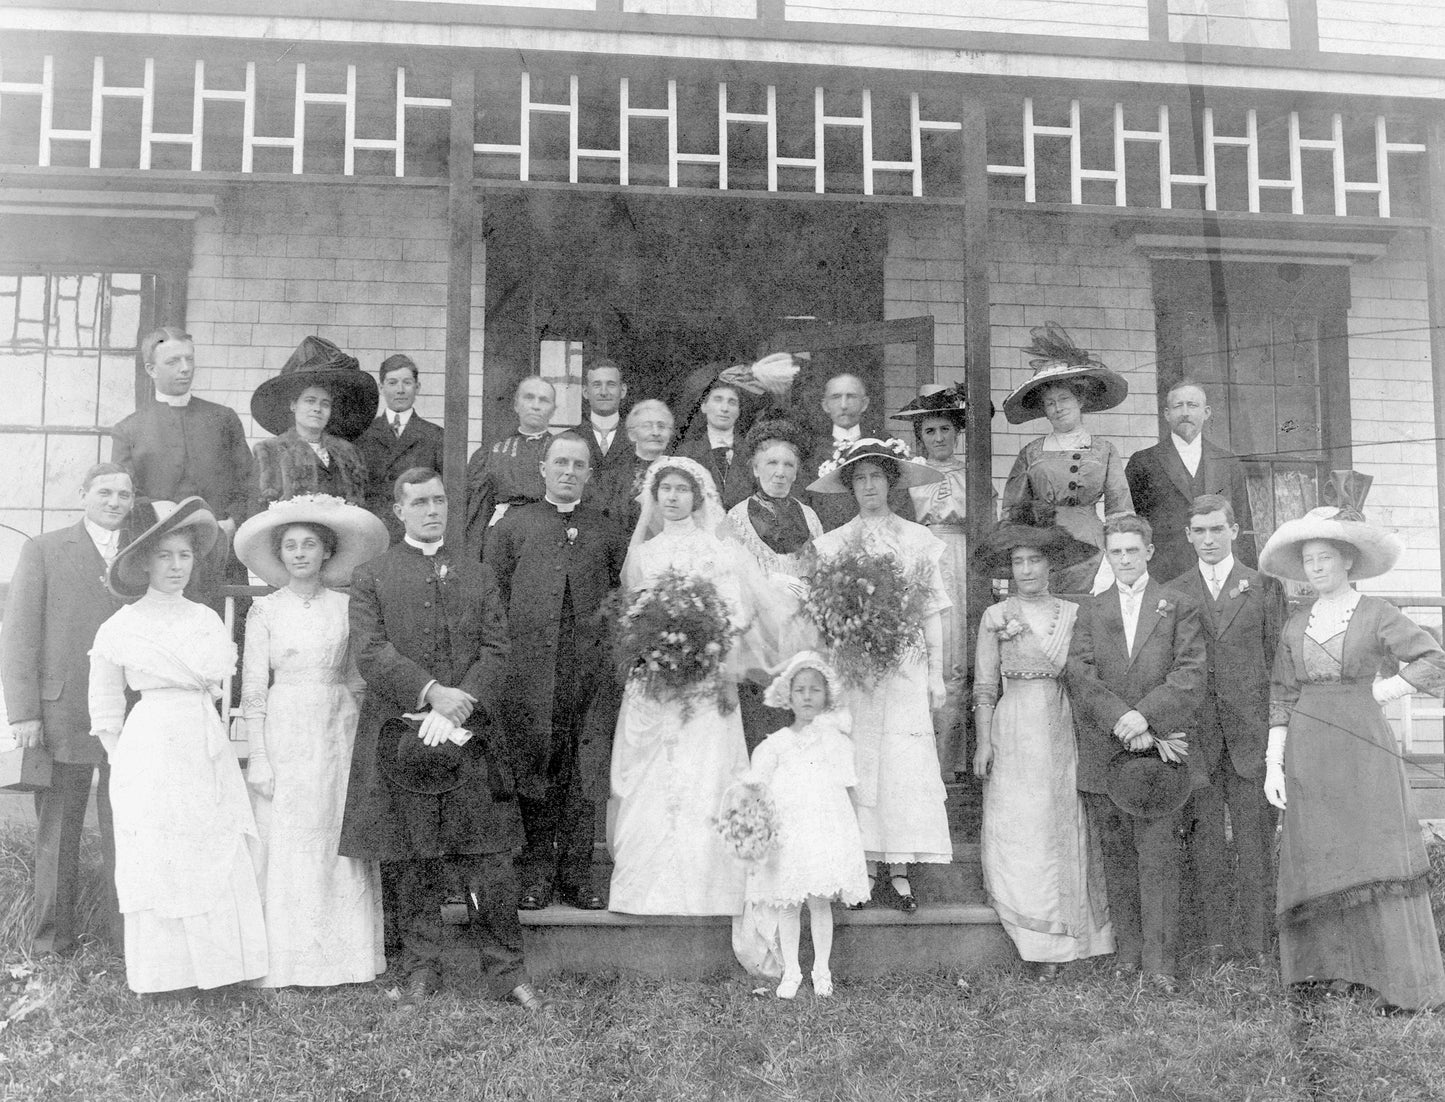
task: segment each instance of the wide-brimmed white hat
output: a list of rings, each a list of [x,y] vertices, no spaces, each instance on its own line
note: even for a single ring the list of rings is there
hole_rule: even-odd
[[[861,461],[882,459],[892,461],[899,469],[899,485],[907,488],[944,480],[943,473],[914,458],[904,441],[892,439],[862,438],[844,447],[831,459],[820,465],[818,478],[806,488],[813,492],[846,494],[852,492],[845,473],[848,467]]]
[[[1349,545],[1355,552],[1355,561],[1347,576],[1352,581],[1378,577],[1392,569],[1403,551],[1403,543],[1396,534],[1366,521],[1360,509],[1373,478],[1353,471],[1335,471],[1322,489],[1322,497],[1334,503],[1312,509],[1302,517],[1283,523],[1269,538],[1260,555],[1259,566],[1262,571],[1275,577],[1308,584],[1302,561],[1302,544],[1311,539],[1331,540]]]
[[[266,510],[251,517],[236,532],[234,546],[237,557],[246,567],[269,585],[280,588],[289,584],[290,574],[273,548],[272,533],[294,524],[323,525],[335,534],[337,545],[334,553],[320,568],[320,581],[329,588],[347,585],[355,568],[385,552],[389,545],[389,533],[381,520],[368,511],[332,495],[307,494],[272,503]]]

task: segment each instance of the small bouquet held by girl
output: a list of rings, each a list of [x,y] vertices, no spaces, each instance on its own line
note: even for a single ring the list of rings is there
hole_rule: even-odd
[[[730,619],[728,607],[714,584],[706,579],[668,569],[650,587],[630,595],[621,602],[613,646],[615,659],[626,675],[651,700],[681,703],[684,722],[690,717],[697,700],[713,695],[722,714],[729,714],[737,704],[718,675],[732,639],[737,632]]]
[[[849,687],[868,689],[895,672],[908,657],[924,650],[923,607],[929,593],[927,565],[921,564],[909,571],[896,556],[872,554],[859,545],[851,545],[841,553],[820,560],[802,606],[803,614],[815,625],[835,661],[838,674]]]
[[[849,791],[856,783],[848,713],[840,708],[842,685],[836,673],[818,653],[806,650],[791,659],[767,689],[765,704],[793,711],[793,724],[769,735],[753,752],[751,764],[734,789],[751,794],[725,802],[717,824],[726,839],[735,833],[744,843],[733,848],[751,855],[746,886],[747,910],[734,925],[734,949],[741,963],[753,974],[781,978],[776,995],[791,1000],[803,981],[799,958],[802,905],[808,906],[814,951],[812,978],[815,995],[825,998],[833,993],[829,961],[833,937],[832,900],[852,905],[867,900],[870,894],[861,837]]]

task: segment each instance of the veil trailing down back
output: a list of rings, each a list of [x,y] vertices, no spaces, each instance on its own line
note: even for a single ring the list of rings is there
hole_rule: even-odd
[[[641,495],[642,508],[622,576],[632,609],[643,590],[666,590],[687,601],[686,592],[713,588],[727,612],[725,649],[714,677],[725,681],[717,694],[693,694],[681,699],[649,694],[640,677],[628,680],[614,742],[608,822],[609,843],[615,863],[610,892],[610,909],[623,913],[737,915],[743,910],[744,866],[726,850],[711,822],[726,788],[748,763],[737,707],[726,706],[738,661],[736,635],[748,627],[736,544],[718,534],[727,524],[717,490],[707,470],[691,460],[663,457],[649,467]],[[647,652],[627,657],[633,667],[648,662]],[[670,495],[666,509],[659,501],[660,487]]]

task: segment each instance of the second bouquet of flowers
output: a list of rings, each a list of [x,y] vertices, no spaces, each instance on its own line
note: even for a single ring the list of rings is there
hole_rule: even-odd
[[[926,564],[907,570],[895,555],[869,553],[860,545],[851,545],[840,554],[820,560],[802,609],[819,631],[842,680],[855,687],[867,687],[895,672],[910,655],[921,652],[924,644],[922,633],[923,609],[928,591]]]
[[[670,570],[662,574],[653,586],[624,597],[614,636],[614,657],[630,682],[655,701],[680,703],[686,720],[698,699],[713,695],[721,712],[727,713],[735,706],[720,677],[722,663],[737,629],[732,624],[727,605],[711,581]]]

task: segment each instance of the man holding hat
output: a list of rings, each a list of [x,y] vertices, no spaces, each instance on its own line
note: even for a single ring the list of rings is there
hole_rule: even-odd
[[[505,614],[495,583],[477,560],[443,545],[449,503],[439,473],[417,467],[402,474],[395,485],[395,511],[405,530],[403,541],[354,571],[349,608],[350,641],[365,686],[349,780],[339,851],[343,856],[390,862],[396,877],[407,1000],[412,1003],[435,992],[443,981],[446,950],[477,952],[482,993],[540,1011],[546,1006],[526,978],[513,857],[523,838],[509,754],[497,745],[495,722],[508,647]]]
[[[1179,734],[1194,730],[1199,699],[1205,686],[1206,648],[1199,608],[1190,598],[1168,591],[1148,575],[1152,533],[1143,519],[1128,513],[1104,522],[1105,552],[1116,583],[1081,604],[1065,670],[1075,711],[1078,752],[1077,781],[1103,852],[1106,885],[1117,944],[1116,975],[1132,979],[1142,967],[1156,988],[1170,995],[1178,990],[1175,978],[1180,866],[1176,836],[1181,811],[1193,787],[1206,781],[1179,762]]]
[[[381,361],[377,374],[385,409],[358,438],[356,443],[366,470],[366,507],[386,525],[392,544],[401,541],[403,530],[392,509],[392,490],[396,478],[408,468],[421,467],[443,471],[443,435],[441,427],[422,418],[413,408],[418,391],[419,373],[415,363],[408,355],[397,353]]]

